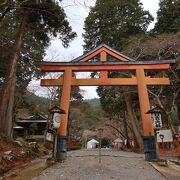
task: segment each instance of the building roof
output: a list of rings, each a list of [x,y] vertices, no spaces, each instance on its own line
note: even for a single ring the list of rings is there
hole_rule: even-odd
[[[150,110],[146,112],[146,114],[159,113],[165,112],[163,111],[165,110],[158,105],[157,105],[151,109]]]
[[[25,128],[16,124],[14,124],[13,129],[23,129]]]
[[[88,143],[92,143],[95,144],[93,143],[97,144],[100,143],[96,140],[94,139],[90,139],[92,140],[88,141]]]
[[[48,118],[43,115],[39,113],[37,113],[35,114],[30,116],[19,118],[16,120],[14,121],[18,123],[19,122],[47,122],[47,120]]]
[[[55,112],[62,114],[66,114],[64,110],[57,106],[55,106],[50,109],[49,110],[50,113],[52,114],[53,113],[57,113]]]

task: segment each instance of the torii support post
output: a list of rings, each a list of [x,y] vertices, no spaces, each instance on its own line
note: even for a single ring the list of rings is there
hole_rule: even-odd
[[[60,162],[66,159],[67,149],[67,125],[68,121],[69,107],[70,100],[71,88],[72,74],[72,70],[67,68],[64,72],[63,82],[62,91],[61,99],[60,103],[60,107],[64,110],[65,110],[65,114],[62,114],[61,119],[61,125],[59,129],[58,128],[57,143],[56,159],[59,163]]]
[[[157,152],[155,139],[151,116],[150,114],[147,114],[147,112],[150,108],[149,99],[148,95],[147,84],[145,80],[145,76],[144,69],[142,68],[137,68],[136,71],[137,83],[139,100],[141,117],[142,124],[144,136],[143,137],[144,150],[145,156],[145,160],[150,161],[157,159]]]
[[[153,136],[154,134],[152,123],[151,116],[150,114],[146,114],[146,113],[150,108],[148,93],[147,89],[147,85],[145,79],[144,69],[140,68],[138,68],[137,70],[136,68],[137,85],[138,89],[138,93],[139,99],[140,109],[142,124],[144,135],[145,136]]]

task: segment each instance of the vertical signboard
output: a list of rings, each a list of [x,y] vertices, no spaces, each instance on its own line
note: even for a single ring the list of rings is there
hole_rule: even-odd
[[[162,128],[162,123],[161,114],[159,113],[153,113],[152,115],[153,121],[153,125],[154,129],[158,129]]]

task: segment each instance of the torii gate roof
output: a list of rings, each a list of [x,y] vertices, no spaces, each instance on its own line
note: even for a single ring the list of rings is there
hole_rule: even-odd
[[[105,44],[102,44],[100,45],[94,49],[76,58],[69,62],[50,62],[44,61],[40,63],[42,72],[59,72],[64,71],[64,68],[67,67],[72,67],[72,71],[73,70],[76,71],[82,71],[101,70],[109,70],[107,69],[103,69],[103,67],[108,66],[112,67],[112,66],[116,67],[115,70],[119,70],[120,69],[116,69],[118,65],[121,65],[121,71],[122,70],[126,68],[126,66],[123,67],[122,65],[132,65],[132,67],[129,69],[135,69],[133,66],[134,65],[156,65],[156,67],[154,66],[151,68],[149,67],[143,68],[146,69],[156,70],[161,69],[167,69],[170,67],[162,68],[166,66],[159,66],[165,64],[170,64],[175,63],[175,60],[160,60],[142,61],[138,61],[126,56],[118,51],[112,48]],[[117,59],[117,61],[100,61],[96,62],[90,60],[93,60],[91,59],[98,55],[103,51],[109,55]],[[82,70],[82,68],[79,69],[73,68],[77,66],[84,66],[86,70]],[[95,66],[98,68],[97,69],[93,67],[94,68],[86,68],[87,66],[90,67]],[[61,66],[61,68],[57,68],[57,67]],[[56,68],[52,68],[55,67],[56,65]],[[48,66],[49,68],[46,67]],[[49,67],[52,66],[54,67]]]
[[[101,44],[92,50],[84,54],[83,55],[76,58],[71,61],[72,62],[79,62],[83,59],[89,56],[94,53],[98,52],[99,50],[103,49],[108,52],[111,52],[117,55],[123,59],[124,57],[124,61],[135,61],[135,60],[127,56],[126,56],[118,51],[103,43],[104,44]]]

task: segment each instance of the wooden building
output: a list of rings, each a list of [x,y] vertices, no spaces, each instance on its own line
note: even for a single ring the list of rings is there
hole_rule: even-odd
[[[18,137],[27,136],[31,135],[38,138],[43,138],[44,133],[46,128],[46,125],[48,121],[48,118],[45,116],[39,113],[36,113],[36,114],[26,117],[16,119],[15,122],[16,126],[14,126],[13,131],[14,129],[14,133],[13,133],[15,138]],[[17,127],[21,127],[22,128],[17,128]]]

